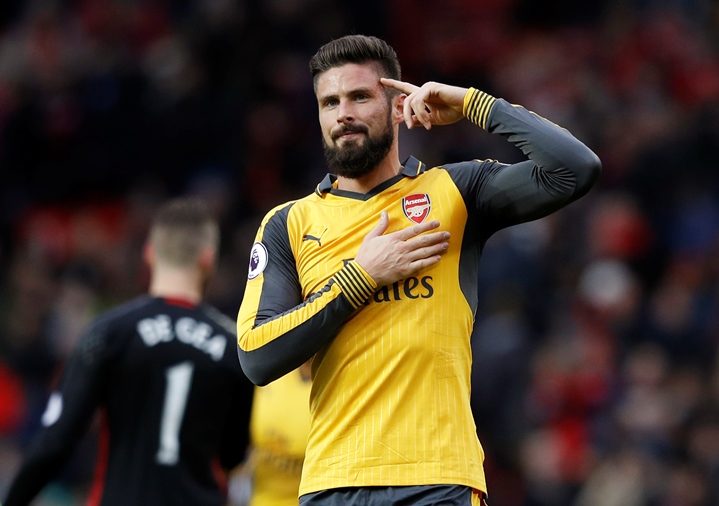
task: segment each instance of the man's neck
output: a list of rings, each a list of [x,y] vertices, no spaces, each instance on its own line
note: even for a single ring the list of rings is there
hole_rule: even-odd
[[[202,283],[200,274],[197,272],[165,267],[166,268],[155,269],[152,274],[148,293],[153,296],[166,298],[183,299],[195,303],[199,303],[202,298]]]
[[[397,156],[388,155],[381,164],[376,167],[368,174],[360,178],[354,179],[337,176],[337,188],[341,190],[350,191],[363,194],[366,194],[379,185],[396,176],[402,171],[402,167],[398,160]]]

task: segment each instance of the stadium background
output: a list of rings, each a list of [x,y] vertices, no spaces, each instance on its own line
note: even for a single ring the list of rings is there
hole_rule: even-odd
[[[145,290],[146,274],[139,255],[149,215],[163,199],[183,193],[208,197],[223,226],[223,243],[219,274],[209,287],[208,299],[233,317],[242,297],[249,247],[261,216],[274,204],[309,193],[325,172],[307,60],[323,42],[349,32],[385,37],[397,49],[406,81],[435,80],[478,88],[523,105],[567,128],[599,153],[605,174],[590,195],[549,218],[500,232],[487,243],[480,275],[480,304],[473,344],[475,363],[473,406],[486,453],[491,506],[704,506],[719,504],[719,298],[719,3],[715,0],[544,0],[400,0],[352,2],[321,0],[1,0],[0,17],[0,493],[5,487],[36,427],[51,385],[78,335],[98,312]],[[505,141],[480,132],[468,123],[425,131],[402,132],[402,157],[412,154],[430,164],[476,158],[518,161],[522,155]],[[43,494],[42,505],[77,504],[92,476],[94,444],[89,436],[61,477]]]

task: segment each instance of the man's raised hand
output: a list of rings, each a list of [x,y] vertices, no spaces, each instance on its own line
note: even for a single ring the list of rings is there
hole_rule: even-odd
[[[409,129],[415,126],[423,126],[428,130],[434,125],[445,125],[453,123],[463,118],[463,111],[464,97],[469,89],[432,82],[427,82],[421,88],[406,82],[381,77],[380,81],[384,86],[395,89],[407,95],[404,102],[403,109],[405,123]]]

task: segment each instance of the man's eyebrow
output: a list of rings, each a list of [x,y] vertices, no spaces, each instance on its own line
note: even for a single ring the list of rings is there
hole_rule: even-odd
[[[339,94],[334,93],[323,95],[317,97],[319,102],[322,102],[331,99],[335,99],[339,96],[337,95]]]
[[[349,90],[346,94],[348,95],[365,94],[369,94],[376,93],[376,88],[363,86]],[[318,101],[324,101],[330,99],[336,98],[340,95],[337,93],[332,93],[324,95],[318,96]]]
[[[361,93],[366,94],[371,94],[376,92],[376,88],[368,87],[361,87],[350,90],[349,94],[357,94]]]

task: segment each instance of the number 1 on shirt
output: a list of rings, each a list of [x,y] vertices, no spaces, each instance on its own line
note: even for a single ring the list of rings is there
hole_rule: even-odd
[[[156,457],[156,463],[163,465],[174,465],[178,462],[180,446],[179,435],[194,371],[194,364],[190,361],[185,361],[165,369],[166,383],[164,402],[160,425],[159,448]]]

